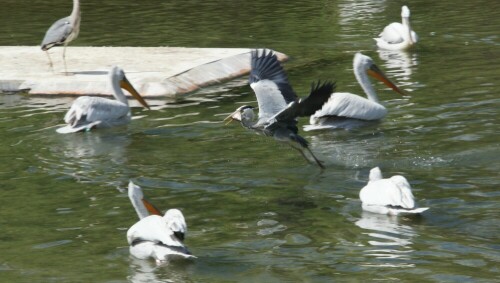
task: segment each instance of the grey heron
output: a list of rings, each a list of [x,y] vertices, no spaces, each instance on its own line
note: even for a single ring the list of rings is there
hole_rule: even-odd
[[[135,208],[140,220],[128,229],[127,234],[127,240],[130,247],[130,253],[135,257],[141,259],[154,258],[158,264],[160,263],[175,259],[186,259],[195,258],[185,246],[183,242],[187,231],[187,225],[184,217],[181,211],[177,209],[169,209],[162,217],[160,211],[155,208],[150,202],[145,199],[141,188],[130,181],[128,188],[129,199]]]
[[[65,56],[66,47],[68,43],[77,38],[79,33],[81,17],[80,12],[80,5],[79,0],[73,0],[73,6],[72,13],[67,17],[60,19],[53,23],[47,31],[41,44],[41,49],[46,52],[48,57],[50,66],[53,72],[53,64],[48,51],[51,47],[57,46],[64,45],[63,52],[63,58],[65,70],[65,74],[68,74],[66,65]]]
[[[343,92],[338,92],[332,93],[329,99],[320,109],[310,116],[310,124],[321,126],[317,128],[330,125],[334,126],[337,120],[343,124],[346,118],[367,121],[379,120],[386,116],[387,112],[386,108],[380,104],[376,93],[367,75],[369,75],[381,81],[399,94],[404,95],[404,93],[393,83],[385,75],[378,67],[371,58],[358,52],[355,54],[353,62],[353,69],[355,77],[367,96],[366,98],[351,93]]]
[[[394,22],[386,26],[383,30],[379,35],[379,38],[374,38],[378,47],[382,49],[393,50],[403,50],[408,49],[417,43],[418,37],[416,33],[411,29],[410,18],[410,9],[406,6],[402,6],[401,13],[402,23]]]
[[[359,196],[362,203],[363,210],[374,213],[394,215],[405,214],[417,214],[429,209],[427,208],[417,208],[415,204],[414,197],[411,190],[411,187],[406,178],[400,175],[396,175],[389,178],[383,179],[381,171],[379,167],[374,167],[370,172],[368,184],[360,190]]]
[[[254,91],[257,98],[259,111],[258,119],[254,120],[253,106],[244,106],[240,107],[233,113],[227,117],[224,121],[240,121],[243,126],[265,135],[274,137],[278,141],[287,143],[300,152],[306,160],[317,164],[319,167],[324,168],[323,164],[316,157],[310,149],[306,140],[298,134],[297,122],[297,117],[302,116],[309,116],[322,107],[323,103],[327,100],[335,88],[335,83],[329,82],[312,84],[310,93],[308,97],[301,99],[298,98],[288,81],[287,76],[276,56],[272,51],[267,52],[265,48],[260,55],[258,50],[251,51],[251,70],[249,80],[249,84]]]
[[[67,126],[57,129],[57,133],[72,133],[82,131],[89,131],[94,128],[104,128],[127,124],[131,119],[130,107],[127,98],[121,89],[122,88],[126,89],[136,99],[145,107],[149,109],[149,105],[146,102],[130,83],[126,77],[124,71],[117,66],[113,66],[108,73],[109,81],[113,90],[113,94],[116,100],[99,97],[83,96],[76,99],[69,110],[65,115],[64,120]]]

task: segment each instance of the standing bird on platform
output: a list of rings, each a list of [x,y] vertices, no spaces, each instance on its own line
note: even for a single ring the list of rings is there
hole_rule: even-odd
[[[346,119],[353,119],[369,121],[382,119],[387,113],[386,109],[379,101],[376,93],[367,75],[369,75],[381,81],[398,93],[404,94],[397,86],[393,84],[377,66],[371,58],[360,53],[356,53],[353,62],[353,69],[355,77],[367,96],[366,98],[351,93],[341,92],[332,93],[327,102],[323,105],[321,109],[315,112],[310,118],[310,124],[314,126],[308,126],[309,129],[332,127],[337,127],[336,122],[344,123]]]
[[[370,172],[368,185],[362,188],[359,194],[363,210],[368,211],[373,213],[394,215],[403,214],[418,214],[430,208],[417,208],[415,204],[414,197],[411,190],[411,187],[405,177],[398,175],[393,176],[384,180],[380,168],[375,166]]]
[[[418,37],[416,33],[411,29],[410,18],[410,9],[406,6],[402,6],[401,13],[402,23],[395,22],[390,24],[385,27],[383,31],[379,34],[379,38],[374,38],[376,42],[378,47],[382,49],[393,50],[405,50],[411,47],[417,43]]]
[[[49,61],[50,66],[53,72],[53,64],[48,51],[51,47],[57,46],[64,45],[63,54],[63,58],[65,70],[65,74],[68,75],[67,70],[65,58],[65,52],[67,44],[78,37],[81,17],[80,12],[80,5],[79,0],[73,0],[73,9],[71,15],[67,17],[60,19],[54,23],[52,25],[47,31],[43,40],[41,44],[41,50],[46,51]]]
[[[83,96],[76,99],[69,110],[65,115],[64,120],[68,125],[64,127],[57,129],[57,133],[71,133],[83,131],[89,131],[94,128],[105,128],[127,124],[131,119],[131,114],[128,100],[121,88],[125,89],[146,108],[150,108],[146,102],[130,83],[126,77],[124,71],[120,68],[114,65],[109,72],[109,80],[113,90],[113,95],[116,100],[99,97]]]
[[[251,71],[249,79],[249,84],[256,94],[259,110],[258,119],[254,121],[254,107],[250,106],[241,106],[224,120],[230,122],[234,120],[240,121],[243,126],[264,135],[273,137],[278,141],[287,143],[300,152],[308,162],[316,163],[319,167],[324,168],[323,164],[318,160],[309,148],[308,143],[305,139],[298,134],[297,122],[297,117],[302,116],[308,116],[312,114],[323,105],[335,88],[335,84],[331,82],[312,84],[310,95],[303,99],[299,99],[288,82],[288,78],[276,56],[272,51],[267,52],[265,48],[260,55],[258,50],[251,51]]]
[[[128,188],[129,199],[135,208],[140,220],[127,230],[127,240],[130,246],[130,253],[135,257],[141,259],[153,258],[158,263],[176,259],[186,259],[195,258],[183,244],[184,239],[187,232],[187,225],[181,211],[177,209],[169,209],[162,217],[160,211],[153,206],[150,202],[145,199],[141,188],[130,181]]]

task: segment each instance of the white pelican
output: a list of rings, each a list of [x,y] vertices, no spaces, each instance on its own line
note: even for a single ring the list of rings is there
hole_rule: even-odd
[[[383,31],[379,34],[379,38],[374,38],[378,47],[383,49],[394,50],[404,50],[409,48],[416,44],[418,40],[417,34],[411,29],[410,20],[410,9],[406,6],[402,6],[401,13],[402,23],[398,23],[394,22],[386,26]]]
[[[124,71],[120,68],[114,65],[109,72],[109,80],[113,90],[113,94],[116,100],[99,97],[82,96],[76,99],[69,110],[65,115],[64,120],[68,125],[64,127],[57,129],[57,133],[70,133],[82,131],[88,131],[94,128],[103,128],[127,124],[131,118],[131,114],[129,104],[127,98],[121,89],[124,88],[145,107],[149,109],[149,105],[146,102],[130,83],[126,77]]]
[[[72,13],[67,17],[60,19],[52,24],[50,28],[47,31],[41,44],[41,49],[46,52],[49,59],[49,63],[53,72],[53,65],[48,50],[53,47],[56,46],[64,45],[63,52],[63,58],[65,70],[65,75],[67,72],[65,57],[65,53],[66,47],[68,43],[77,38],[79,33],[81,17],[80,10],[80,5],[79,0],[73,0],[73,6]]]
[[[135,257],[141,259],[153,258],[158,263],[176,259],[184,259],[195,258],[183,244],[184,239],[187,232],[187,225],[181,211],[177,209],[169,209],[164,216],[157,215],[161,212],[153,206],[150,202],[144,199],[141,188],[130,182],[129,185],[129,197],[140,219],[140,220],[127,230],[127,240],[130,246],[130,253]],[[152,213],[152,215],[147,214]]]
[[[356,79],[367,95],[368,99],[351,93],[341,92],[336,92],[332,93],[327,102],[310,117],[310,124],[323,127],[335,125],[336,121],[343,121],[346,119],[355,119],[368,121],[381,119],[387,114],[387,110],[383,105],[379,103],[376,93],[367,75],[370,75],[384,83],[398,93],[403,94],[403,92],[386,77],[384,73],[380,70],[370,57],[356,52],[353,62],[353,68]]]
[[[415,204],[414,197],[411,190],[411,187],[405,177],[398,175],[393,176],[387,179],[383,179],[381,171],[378,166],[370,170],[370,172],[368,184],[360,190],[359,196],[362,203],[362,208],[366,211],[374,213],[394,215],[403,214],[417,214],[429,209],[427,208],[417,208]]]
[[[240,121],[243,126],[265,135],[274,137],[278,141],[287,143],[300,152],[307,161],[315,163],[322,168],[325,168],[322,164],[314,155],[308,147],[308,142],[298,134],[297,121],[297,117],[302,116],[308,116],[312,114],[323,105],[335,88],[335,84],[331,82],[312,84],[310,95],[303,99],[299,99],[288,82],[288,78],[276,56],[272,51],[267,52],[265,48],[260,56],[258,50],[251,51],[251,71],[249,79],[249,84],[256,94],[259,110],[258,119],[254,122],[254,107],[250,106],[241,106],[233,113],[226,118],[230,122],[234,120]]]

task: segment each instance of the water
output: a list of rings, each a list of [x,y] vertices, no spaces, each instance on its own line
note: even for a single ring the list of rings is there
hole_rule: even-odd
[[[133,109],[134,121],[126,127],[74,135],[59,135],[55,133],[73,98],[31,97],[25,94],[0,94],[1,161],[0,282],[309,282],[354,281],[499,282],[500,251],[498,206],[499,138],[498,131],[500,43],[500,5],[493,1],[437,1],[321,1],[269,3],[265,1],[143,1],[84,1],[81,35],[72,45],[93,46],[269,47],[292,56],[285,68],[297,93],[306,94],[313,79],[336,79],[340,91],[362,93],[352,74],[352,55],[359,50],[370,56],[409,96],[401,96],[376,83],[376,89],[390,113],[383,121],[348,131],[301,132],[327,167],[323,172],[308,164],[295,151],[233,125],[224,126],[221,120],[238,106],[256,101],[244,78],[202,90],[180,101],[152,100],[153,110]],[[151,261],[138,261],[129,257],[125,233],[137,219],[124,189],[130,178],[140,185],[156,205],[162,208],[178,207],[185,213],[189,228],[187,244],[198,259],[190,264],[173,264],[158,267]],[[380,166],[386,175],[403,174],[410,180],[419,205],[431,207],[421,218],[393,218],[362,213],[357,195],[373,166]],[[0,10],[0,45],[38,45],[51,22],[70,13],[71,1],[4,1]],[[373,39],[385,24],[398,20],[401,4],[408,4],[412,12],[412,23],[421,40],[417,49],[406,54],[377,52]]]

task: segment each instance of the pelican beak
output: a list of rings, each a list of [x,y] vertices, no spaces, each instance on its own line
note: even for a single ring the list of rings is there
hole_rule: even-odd
[[[135,89],[131,84],[125,76],[120,82],[120,87],[126,90],[138,101],[142,104],[145,108],[150,109],[149,105],[147,103],[142,97]]]
[[[374,64],[373,63],[367,71],[367,74],[381,81],[386,85],[396,92],[402,95],[405,95],[405,93],[401,90],[393,83],[389,80],[383,72]]]
[[[237,110],[228,116],[222,121],[227,123],[224,124],[227,125],[234,121],[241,121],[241,114],[239,109]]]
[[[146,199],[142,198],[144,199],[141,199],[144,205],[148,211],[151,215],[157,215],[162,216],[162,212],[158,209],[150,202]]]

